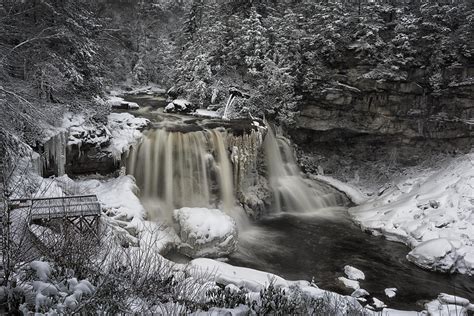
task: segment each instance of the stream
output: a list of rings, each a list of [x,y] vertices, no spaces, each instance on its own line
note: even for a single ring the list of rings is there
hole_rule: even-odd
[[[270,217],[260,221],[247,231],[241,232],[239,242],[239,250],[230,257],[228,263],[238,266],[243,266],[271,272],[290,280],[311,280],[314,276],[314,282],[321,288],[349,295],[353,292],[344,288],[336,279],[344,275],[343,270],[345,265],[350,265],[364,271],[366,278],[360,282],[360,286],[392,308],[407,310],[421,310],[425,301],[435,299],[439,293],[448,293],[472,299],[474,291],[474,283],[472,278],[462,275],[453,275],[437,273],[424,270],[407,261],[406,256],[410,249],[404,245],[365,233],[350,220],[344,208],[318,210],[314,213],[301,215],[285,214]],[[397,295],[393,298],[386,297],[383,289],[392,287],[398,288]]]
[[[313,188],[307,188],[307,182],[301,178],[296,163],[291,161],[292,152],[288,149],[282,149],[286,141],[270,136],[272,143],[264,149],[271,151],[266,155],[273,158],[267,162],[274,178],[269,177],[276,199],[274,213],[240,230],[238,250],[228,258],[228,263],[274,273],[290,280],[313,280],[321,288],[348,295],[354,292],[336,281],[338,277],[344,276],[344,265],[351,265],[365,272],[366,279],[360,282],[360,286],[391,308],[407,310],[422,310],[425,302],[435,299],[440,292],[474,299],[474,278],[465,275],[436,273],[424,270],[407,261],[406,256],[410,249],[403,244],[389,241],[381,237],[376,237],[364,232],[351,221],[345,207],[333,207],[342,203],[333,193],[312,197]],[[182,160],[181,166],[189,166],[191,172],[187,172],[187,176],[197,173],[210,188],[203,191],[203,184],[191,186],[189,191],[187,183],[195,183],[192,179],[186,179],[175,171],[174,178],[169,173],[167,184],[153,180],[164,172],[159,165],[152,168],[157,176],[149,178],[149,170],[139,168],[153,162],[148,158],[142,164],[139,159],[148,155],[157,161],[166,161],[170,166],[165,170],[172,170],[172,163],[179,162],[181,155],[193,161],[203,160],[207,156],[198,149],[204,145],[206,137],[202,141],[193,136],[179,136],[179,143],[171,135],[152,133],[142,146],[143,153],[134,153],[139,167],[132,168],[138,176],[137,181],[142,191],[152,195],[157,192],[171,209],[181,203],[182,198],[176,199],[179,194],[191,199],[194,192],[205,192],[206,196],[212,195],[213,187],[206,179],[204,167],[192,167],[193,163]],[[131,113],[152,119],[154,123],[169,115],[155,110],[166,105],[162,98],[131,96],[124,99],[139,103],[142,109]],[[174,150],[176,157],[163,158],[157,154],[166,146],[181,146]],[[160,187],[169,186],[170,181],[176,182],[173,193],[160,193]],[[398,288],[395,298],[388,298],[383,291],[387,288]],[[225,161],[221,158],[216,163],[217,170],[224,170]],[[189,126],[193,126],[195,118],[183,115],[183,122],[190,122]],[[217,135],[213,144],[207,145],[217,149],[221,135]],[[194,151],[184,153],[187,149],[181,144],[193,144]],[[178,260],[183,258],[172,253],[167,257]],[[144,188],[145,183],[151,183],[153,190]],[[324,192],[316,182],[317,192]],[[283,154],[276,153],[279,145]],[[222,180],[229,176],[220,175]],[[298,212],[293,211],[300,206]]]

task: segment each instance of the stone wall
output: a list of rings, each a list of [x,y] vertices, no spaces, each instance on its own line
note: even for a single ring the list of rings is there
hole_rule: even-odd
[[[421,70],[414,70],[407,81],[384,81],[361,78],[362,69],[347,69],[332,88],[328,88],[316,96],[306,96],[300,108],[301,112],[295,128],[289,132],[296,143],[312,150],[327,149],[350,151],[355,149],[361,157],[374,155],[374,150],[390,151],[395,147],[408,158],[417,152],[436,151],[444,152],[448,151],[457,152],[468,151],[473,147],[474,141],[474,67],[466,67],[457,70],[456,74],[446,71],[445,75],[458,79],[444,90],[435,92],[423,87],[425,81]]]

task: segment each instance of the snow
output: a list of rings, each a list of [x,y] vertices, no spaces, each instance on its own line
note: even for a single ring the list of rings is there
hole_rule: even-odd
[[[373,315],[380,316],[418,316],[423,315],[422,313],[415,311],[404,311],[387,308],[385,308],[381,311],[377,312],[373,312]]]
[[[338,280],[343,283],[346,288],[350,288],[351,289],[356,290],[360,289],[360,285],[358,281],[348,279],[344,277],[339,277]]]
[[[138,104],[134,102],[130,102],[126,101],[122,98],[117,96],[109,96],[106,101],[107,104],[113,108],[126,109],[138,109],[139,107],[139,105]]]
[[[466,273],[472,275],[474,271],[474,198],[474,153],[469,153],[442,163],[436,168],[409,173],[404,177],[395,181],[364,203],[349,210],[350,216],[365,230],[371,231],[375,234],[382,234],[391,240],[398,241],[406,244],[413,249],[409,256],[410,260],[423,267],[440,271]]]
[[[215,118],[219,118],[222,116],[216,111],[214,111],[202,109],[197,109],[193,114],[193,115],[202,117]]]
[[[412,262],[423,268],[444,271],[449,271],[454,262],[457,260],[456,245],[455,239],[452,244],[447,238],[437,238],[422,243],[417,246],[407,255],[407,259]]]
[[[392,298],[396,296],[397,288],[386,288],[384,291],[386,296],[389,298]]]
[[[62,127],[68,131],[68,139],[67,146],[76,145],[80,147],[86,144],[94,146],[100,146],[107,143],[110,139],[110,133],[106,127],[98,127],[91,123],[87,121],[83,115],[67,112],[64,116],[62,122]]]
[[[230,254],[235,250],[237,239],[237,228],[235,220],[220,210],[216,209],[198,208],[190,208],[186,207],[173,211],[173,218],[179,226],[180,236],[184,244],[180,246],[180,251],[184,250],[186,254],[196,257],[209,256],[221,256]]]
[[[373,306],[380,309],[381,308],[383,308],[387,306],[380,300],[374,297],[373,298]]]
[[[451,304],[463,306],[468,306],[470,305],[470,301],[467,299],[462,297],[451,295],[445,293],[441,293],[438,297],[438,300],[442,303],[447,304]]]
[[[194,277],[199,278],[208,275],[217,283],[222,284],[227,286],[231,284],[238,288],[242,287],[250,291],[247,295],[250,301],[260,301],[260,291],[272,284],[277,289],[284,289],[288,296],[296,289],[314,299],[320,299],[329,300],[329,304],[335,306],[337,305],[340,312],[336,315],[347,315],[347,308],[351,306],[355,307],[359,306],[361,310],[363,309],[354,297],[344,296],[331,292],[320,289],[306,281],[288,281],[274,274],[248,268],[232,266],[232,265],[211,259],[199,258],[191,261],[186,268],[187,273]]]
[[[191,261],[188,269],[192,276],[200,276],[204,273],[208,273],[212,275],[216,282],[225,285],[232,284],[238,287],[243,287],[249,290],[249,291],[258,292],[269,286],[273,281],[273,285],[277,288],[286,288],[290,286],[290,282],[276,275],[248,268],[233,266],[223,262],[205,258],[199,258]]]
[[[191,107],[192,103],[188,101],[183,99],[176,99],[171,102],[165,107],[164,112],[173,113],[189,112],[192,110]]]
[[[32,261],[29,265],[31,269],[35,270],[37,276],[39,280],[46,282],[49,278],[51,274],[51,268],[49,264],[50,263],[39,261]]]
[[[370,294],[367,290],[363,289],[358,289],[354,291],[351,295],[352,297],[359,298],[367,296],[371,295]]]
[[[78,280],[74,278],[67,279],[56,273],[52,276],[52,268],[50,263],[41,261],[34,261],[29,264],[32,269],[36,271],[38,280],[29,280],[23,281],[23,289],[27,291],[26,296],[34,299],[35,312],[47,312],[47,314],[55,315],[59,312],[60,314],[68,314],[72,312],[84,298],[93,295],[95,288],[88,280]],[[24,304],[24,312],[28,314],[28,304]],[[68,308],[67,313],[63,308]]]
[[[354,203],[358,205],[363,203],[367,201],[368,197],[357,188],[349,184],[343,182],[331,177],[322,175],[317,175],[313,177],[313,178],[319,181],[323,182],[332,186],[338,190],[346,194],[347,197]]]
[[[148,119],[136,117],[128,113],[111,113],[108,117],[108,124],[104,127],[99,127],[85,119],[83,115],[79,115],[68,112],[63,116],[62,129],[68,131],[68,146],[76,145],[80,148],[86,144],[94,147],[102,147],[107,146],[105,150],[111,153],[118,161],[122,153],[126,152],[130,147],[141,139],[142,135],[140,130],[145,128],[149,123]]]
[[[354,267],[347,265],[344,268],[344,272],[350,280],[365,280],[365,274],[360,270]]]
[[[121,154],[129,150],[130,147],[141,139],[142,135],[140,130],[146,127],[149,123],[148,119],[136,117],[128,113],[111,113],[108,118],[107,128],[109,129],[111,136],[111,142],[106,150],[112,153],[112,154],[116,159],[120,159]]]
[[[425,304],[425,308],[429,315],[438,315],[443,316],[460,315],[467,316],[469,311],[474,311],[474,305],[470,303],[467,299],[450,295],[445,294],[441,294],[437,299]]]
[[[88,189],[97,195],[99,201],[105,211],[111,211],[111,210],[124,216],[130,220],[135,218],[140,219],[144,219],[145,211],[138,198],[135,193],[138,189],[132,176],[126,175],[117,178],[109,179],[104,181],[94,180],[89,180],[79,181],[80,185]]]
[[[164,252],[172,246],[177,243],[179,239],[173,229],[162,224],[156,221],[153,222],[146,220],[146,211],[136,194],[138,192],[138,188],[133,177],[129,175],[124,175],[116,178],[101,180],[92,179],[88,180],[77,181],[77,184],[91,194],[96,194],[98,199],[102,206],[103,210],[107,215],[105,218],[112,227],[115,235],[130,244],[137,246],[141,243],[145,246],[152,245],[159,252]]]
[[[127,89],[124,89],[119,87],[115,87],[108,93],[112,96],[130,95],[145,94],[151,95],[158,94],[165,94],[166,90],[161,87],[161,86],[153,84],[150,84],[145,86],[131,87],[124,87]]]

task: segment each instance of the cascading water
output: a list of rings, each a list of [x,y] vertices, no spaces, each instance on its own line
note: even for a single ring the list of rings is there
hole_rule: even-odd
[[[231,93],[225,107],[223,116],[222,117],[222,118],[227,120],[228,118],[228,112],[230,107],[231,107],[235,100],[235,95]]]
[[[262,132],[253,130],[240,136],[236,136],[223,129],[207,129],[189,132],[174,131],[165,128],[146,132],[142,142],[128,154],[127,172],[135,177],[138,185],[141,189],[141,198],[151,218],[171,219],[172,210],[182,207],[220,207],[241,223],[244,216],[243,211],[235,205],[242,188],[252,182],[250,169],[255,171],[258,149],[262,143]],[[282,137],[276,137],[269,127],[264,142],[264,148],[269,186],[274,198],[273,211],[304,212],[327,207],[341,205],[337,194],[318,184],[303,178],[297,165],[289,141]]]
[[[282,137],[277,137],[269,127],[264,143],[265,153],[269,184],[273,194],[275,212],[289,211],[287,212],[304,212],[313,211],[317,209],[340,205],[340,201],[338,201],[338,195],[326,190],[316,182],[308,181],[302,177],[301,172],[296,163],[293,152],[289,144],[288,140]]]
[[[141,189],[142,198],[148,206],[148,211],[152,217],[163,215],[169,219],[172,210],[183,206],[196,207],[217,207],[221,201],[223,210],[229,213],[233,211],[235,205],[232,169],[228,156],[226,141],[227,133],[217,129],[213,129],[186,133],[182,132],[173,132],[162,129],[147,132],[140,145],[129,153],[127,172],[135,176],[138,185]]]

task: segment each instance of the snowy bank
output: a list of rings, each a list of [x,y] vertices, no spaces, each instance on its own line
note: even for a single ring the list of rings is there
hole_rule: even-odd
[[[436,170],[430,170],[407,176],[372,198],[362,205],[349,209],[349,213],[362,228],[377,234],[384,234],[388,239],[402,242],[415,249],[408,256],[409,260],[424,268],[447,272],[454,272],[474,274],[474,152],[451,160],[445,163]]]
[[[146,220],[146,212],[137,195],[138,189],[132,176],[125,175],[117,178],[102,180],[89,180],[77,181],[78,185],[85,189],[90,193],[96,194],[105,214],[107,215],[106,220],[112,227],[115,235],[125,243],[137,246],[140,242],[148,244],[153,243],[153,247],[160,252],[166,251],[170,247],[177,243],[178,239],[173,229],[156,222],[151,222]]]
[[[62,120],[62,130],[68,131],[68,136],[67,145],[72,146],[76,145],[80,149],[86,146],[102,148],[109,152],[119,161],[121,154],[125,152],[143,136],[141,132],[149,123],[148,119],[136,117],[128,113],[111,113],[108,117],[108,121],[106,126],[98,126],[90,121],[86,120],[84,116],[67,112]]]
[[[353,203],[358,205],[363,203],[367,201],[368,197],[357,188],[351,185],[331,177],[322,175],[317,175],[311,178],[330,185],[340,191],[346,194],[346,195]]]

